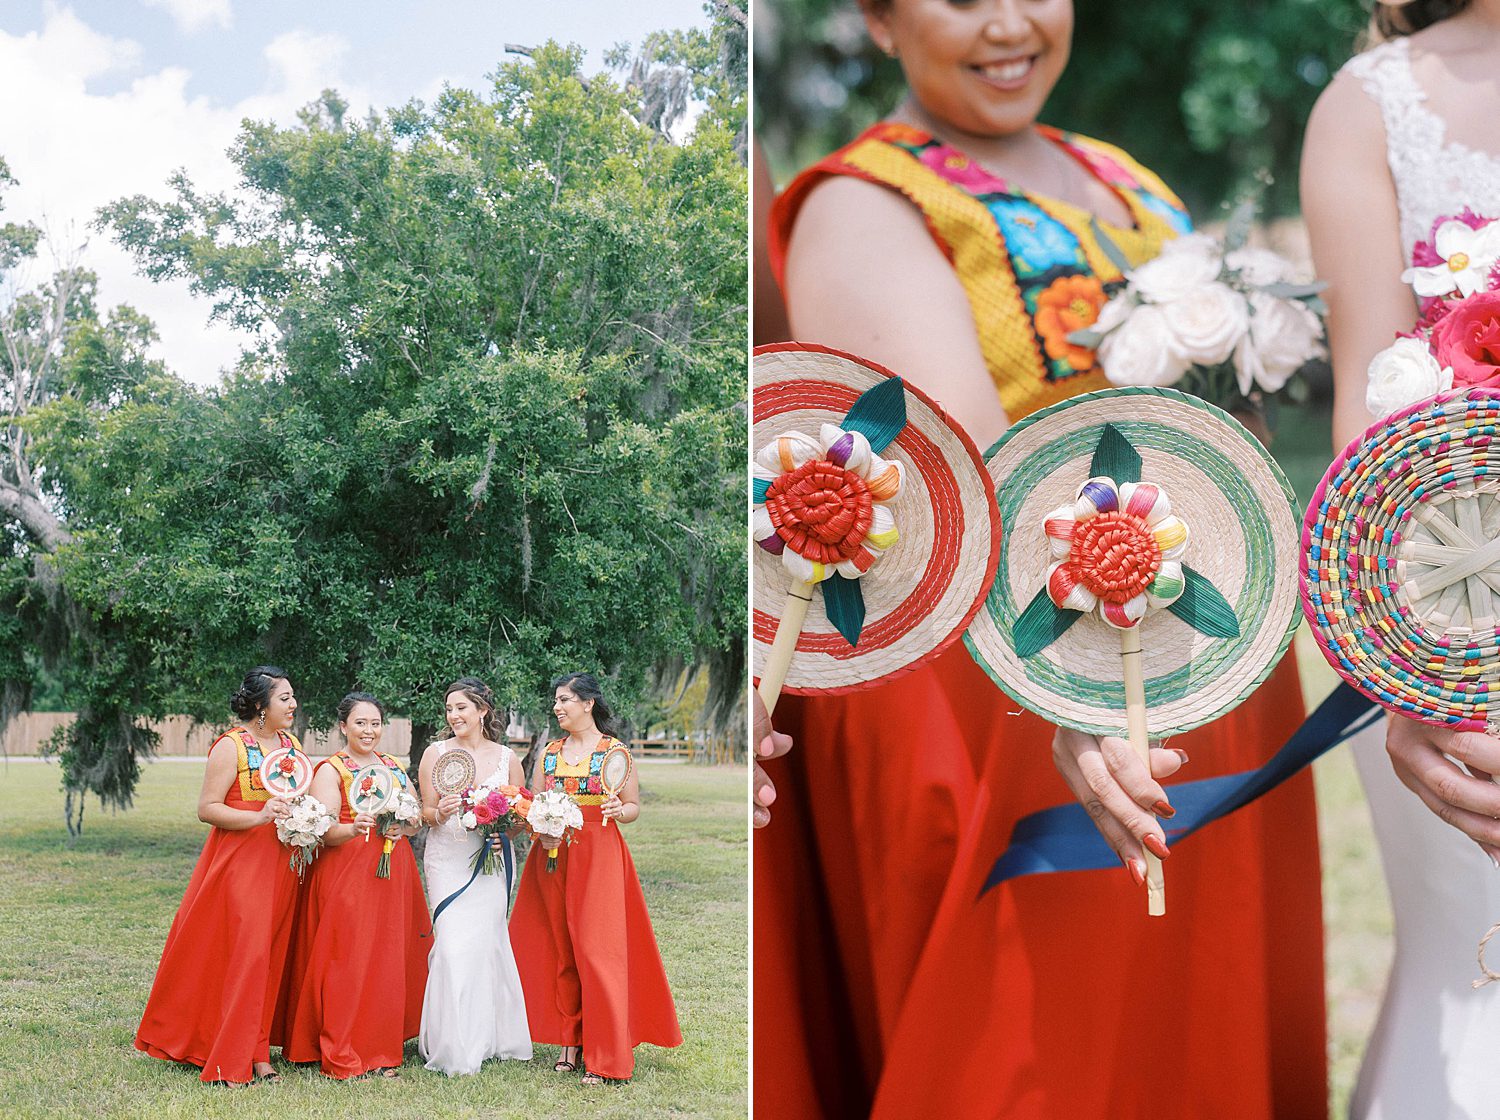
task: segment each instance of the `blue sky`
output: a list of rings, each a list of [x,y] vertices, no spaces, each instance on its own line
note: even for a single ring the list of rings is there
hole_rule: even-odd
[[[346,96],[354,114],[431,97],[446,84],[481,89],[509,43],[533,46],[549,38],[579,44],[587,53],[586,70],[603,69],[603,53],[618,42],[637,43],[652,30],[708,25],[701,0],[140,0],[5,0],[0,16],[0,150],[21,184],[6,195],[2,220],[30,220],[45,225],[56,253],[75,256],[100,274],[103,304],[129,302],[155,318],[163,337],[158,352],[178,374],[200,383],[211,381],[235,358],[243,341],[225,326],[207,324],[208,307],[179,284],[153,285],[138,277],[125,254],[87,227],[99,205],[138,192],[165,198],[167,176],[181,166],[205,189],[229,190],[235,181],[225,153],[243,117],[293,123],[296,110],[331,85]]]

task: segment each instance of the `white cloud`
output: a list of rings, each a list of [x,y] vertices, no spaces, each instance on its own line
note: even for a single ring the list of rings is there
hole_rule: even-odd
[[[155,284],[136,274],[134,261],[105,234],[88,228],[101,206],[134,193],[167,200],[169,176],[181,167],[201,192],[233,191],[238,177],[226,154],[246,117],[292,125],[298,108],[317,98],[324,87],[337,87],[356,107],[370,104],[368,91],[345,81],[337,66],[346,48],[337,38],[293,32],[278,37],[262,52],[272,75],[265,87],[229,104],[190,94],[191,73],[175,66],[142,73],[138,44],[93,32],[69,8],[48,4],[41,31],[16,36],[0,31],[0,104],[29,108],[0,115],[0,151],[20,184],[6,193],[0,221],[34,221],[58,238],[53,250],[64,258],[86,240],[81,263],[99,274],[101,306],[130,303],[155,320],[161,337],[156,353],[177,374],[199,383],[211,382],[235,361],[248,339],[222,323],[209,323],[210,302],[191,295],[184,281]],[[91,93],[90,82],[105,75],[110,94]]]
[[[212,25],[228,30],[232,22],[231,0],[142,0],[146,7],[165,10],[184,34],[194,34]]]

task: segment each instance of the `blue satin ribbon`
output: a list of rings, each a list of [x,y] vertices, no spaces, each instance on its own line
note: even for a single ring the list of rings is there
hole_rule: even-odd
[[[465,884],[439,902],[432,915],[432,924],[435,928],[438,919],[442,912],[471,886],[485,865],[495,837],[495,833],[487,833],[483,838],[481,848],[470,877]],[[506,874],[506,912],[508,917],[510,910],[511,889],[514,876],[513,850],[509,835],[500,835],[501,850]]]
[[[1170,822],[1162,821],[1170,845],[1260,797],[1341,742],[1380,719],[1384,709],[1342,682],[1263,766],[1253,771],[1171,785],[1168,794],[1177,813]],[[980,892],[980,896],[1004,881],[1027,875],[1119,866],[1119,858],[1107,844],[1082,805],[1074,802],[1033,813],[1015,823],[1006,851],[996,860]]]

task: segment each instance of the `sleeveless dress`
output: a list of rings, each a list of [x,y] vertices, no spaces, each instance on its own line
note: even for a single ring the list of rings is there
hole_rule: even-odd
[[[393,842],[388,879],[377,878],[377,867],[384,844],[378,834],[324,849],[312,866],[293,934],[286,1036],[282,1056],[291,1062],[319,1062],[323,1073],[338,1080],[404,1064],[404,1041],[418,1034],[432,938],[431,925],[411,845],[404,837]],[[348,794],[358,770],[344,751],[318,765],[335,769],[340,779],[340,823],[351,823],[355,817]],[[404,770],[394,758],[381,754],[378,761],[398,773],[403,787],[410,786]]]
[[[554,872],[545,871],[546,855],[535,841],[523,873],[512,929],[534,1040],[561,1046],[581,1046],[585,1069],[604,1078],[625,1079],[634,1073],[634,1046],[642,1042],[672,1048],[683,1040],[637,872],[617,821],[606,826],[598,808],[605,799],[599,774],[605,753],[619,741],[605,736],[587,760],[572,768],[561,760],[562,739],[548,744],[541,762],[541,791],[560,787],[580,805],[584,823],[571,844],[560,847]]]
[[[1144,896],[1123,869],[1029,876],[980,892],[1019,817],[1071,799],[1049,756],[1053,728],[1000,693],[960,645],[895,682],[846,696],[781,699],[775,721],[797,744],[785,758],[765,763],[778,789],[771,825],[754,835],[754,1094],[757,1116],[903,1119],[921,1114],[1047,1120],[1101,1117],[1164,1120],[1322,1118],[1327,1108],[1319,867],[1311,775],[1304,774],[1175,848],[1166,868],[1171,902],[1164,918],[1147,918]],[[952,147],[905,125],[881,124],[795,180],[773,210],[773,259],[782,261],[801,200],[828,175],[853,175],[898,191],[917,206],[967,291],[990,374],[1011,419],[1105,382],[1094,353],[1067,345],[1055,313],[1059,300],[1100,303],[1120,274],[1099,248],[1086,213],[1062,202],[1014,190]],[[1299,725],[1303,710],[1294,662],[1288,657],[1253,698],[1223,720],[1172,740],[1192,757],[1182,779],[1213,777],[1259,766]],[[1108,231],[1134,263],[1189,224],[1175,196],[1118,148],[1047,129],[1046,136],[1123,199],[1135,227]]]
[[[428,1069],[454,1076],[476,1073],[487,1058],[529,1060],[533,1053],[524,1000],[507,922],[509,886],[505,873],[471,875],[473,858],[481,846],[480,834],[463,829],[456,814],[428,831],[423,860],[429,904],[435,911],[445,898],[464,888],[436,919],[425,998],[421,1014],[419,1048]],[[508,784],[512,751],[502,746],[499,763],[489,775],[480,777],[481,784]],[[428,749],[439,753],[458,747],[450,740],[432,744]]]
[[[270,1038],[276,1019],[298,896],[298,877],[289,864],[289,850],[278,841],[273,823],[235,831],[212,827],[170,929],[134,1045],[151,1056],[200,1066],[202,1081],[251,1082],[254,1062],[269,1062]],[[250,730],[235,726],[214,742],[233,742],[237,751],[237,771],[223,801],[230,808],[259,811],[270,798],[259,777],[262,753]],[[280,732],[281,745],[302,748],[294,736]]]
[[[1396,1120],[1405,1116],[1482,1117],[1498,1115],[1500,1100],[1500,984],[1474,990],[1476,941],[1500,916],[1500,874],[1474,843],[1436,817],[1397,778],[1384,751],[1384,721],[1351,743],[1369,804],[1394,912],[1395,952],[1387,989],[1350,1106],[1353,1120]],[[1446,142],[1444,121],[1430,110],[1411,69],[1409,39],[1397,38],[1355,57],[1345,65],[1380,109],[1385,126],[1388,162],[1396,191],[1404,262],[1410,266],[1414,242],[1429,239],[1434,221],[1468,208],[1486,217],[1500,217],[1500,157]]]

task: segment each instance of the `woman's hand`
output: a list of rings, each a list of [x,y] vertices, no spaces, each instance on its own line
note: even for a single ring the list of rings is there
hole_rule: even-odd
[[[462,804],[461,798],[457,793],[445,795],[438,800],[436,808],[437,824],[441,824],[448,818],[458,812]]]
[[[366,812],[358,812],[353,819],[352,824],[356,835],[366,835],[375,828],[376,820],[374,815]]]
[[[258,814],[258,824],[272,823],[288,815],[290,808],[289,802],[282,798],[272,798],[266,802]]]
[[[1144,875],[1143,846],[1163,860],[1168,856],[1164,832],[1156,818],[1174,816],[1165,791],[1155,779],[1171,776],[1188,760],[1185,751],[1152,747],[1150,774],[1126,738],[1098,737],[1059,727],[1053,742],[1053,762],[1110,847],[1138,880]]]
[[[1482,733],[1457,731],[1393,715],[1388,726],[1386,748],[1397,776],[1435,815],[1476,842],[1490,858],[1500,866],[1500,785],[1494,784],[1493,775],[1500,772],[1500,740]]]
[[[606,819],[617,820],[621,817],[624,811],[624,804],[617,794],[613,794],[600,803],[601,816]]]
[[[774,730],[771,724],[770,717],[758,693],[753,693],[751,702],[754,716],[752,739],[757,759],[768,759],[786,754],[794,744],[791,736]],[[770,821],[770,807],[776,797],[774,784],[758,760],[753,768],[752,820],[755,828],[765,827]]]

